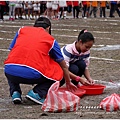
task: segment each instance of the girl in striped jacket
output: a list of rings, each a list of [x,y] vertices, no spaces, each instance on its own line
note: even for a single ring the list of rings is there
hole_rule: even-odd
[[[65,61],[69,69],[70,78],[71,78],[73,83],[77,86],[79,87],[79,84],[78,83],[80,82],[85,85],[94,84],[94,82],[90,75],[88,68],[90,55],[90,49],[93,45],[94,41],[94,39],[93,35],[89,32],[86,31],[88,30],[83,29],[79,34],[78,36],[78,40],[71,44],[69,44],[65,46],[62,47],[61,50]],[[61,82],[61,87],[64,83],[64,78]],[[83,75],[86,77],[84,78],[80,77]]]

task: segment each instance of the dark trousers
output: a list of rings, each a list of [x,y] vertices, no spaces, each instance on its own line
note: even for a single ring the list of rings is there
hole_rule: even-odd
[[[76,61],[75,63],[70,63],[69,70],[69,71],[76,75],[82,77],[80,76],[84,75],[85,70],[86,66],[86,63],[82,60],[78,60],[80,61]],[[60,86],[61,86],[65,83],[65,79],[63,78],[60,82]],[[75,85],[77,86],[78,84],[78,82],[74,80],[70,81]]]
[[[116,4],[111,3],[110,15],[108,16],[113,17],[115,16],[113,15],[115,11],[116,10],[120,18],[120,10],[118,9],[118,5]]]
[[[55,81],[50,80],[44,77],[42,77],[38,79],[28,79],[16,76],[15,76],[5,73],[6,77],[7,77],[8,83],[10,87],[10,93],[11,97],[13,93],[15,91],[17,91],[21,94],[22,94],[21,87],[20,89],[20,84],[31,84],[29,85],[37,84],[33,89],[34,92],[39,94],[41,98],[42,97],[46,97],[48,90],[50,87]]]
[[[84,5],[83,8],[83,12],[82,17],[86,17],[87,5]]]
[[[91,16],[90,15],[90,7],[87,7],[86,14],[87,12],[87,17]]]
[[[98,11],[97,7],[92,7],[90,12],[90,16],[91,16],[93,12],[94,17],[96,17],[97,9]]]
[[[100,17],[102,17],[102,14],[105,18],[106,16],[105,11],[105,7],[100,7]]]
[[[45,11],[47,8],[46,9],[46,4],[41,4],[40,7],[40,15],[42,15]]]
[[[4,9],[4,6],[2,5],[0,5],[0,19],[4,20],[3,19]]]
[[[60,19],[62,16],[64,11],[67,11],[67,7],[61,7],[59,8],[60,14]],[[63,17],[65,17],[64,15]]]
[[[80,12],[79,7],[80,6],[74,6],[73,9],[73,17],[76,18],[74,17],[78,18],[79,14],[79,10]]]

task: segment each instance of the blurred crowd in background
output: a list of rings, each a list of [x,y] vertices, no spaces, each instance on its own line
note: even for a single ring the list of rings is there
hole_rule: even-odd
[[[43,15],[49,18],[50,19],[58,20],[61,19],[65,19],[69,18],[67,16],[71,15],[72,17],[72,18],[76,19],[81,17],[84,18],[92,17],[94,18],[99,17],[115,17],[114,14],[116,11],[118,15],[120,18],[120,1],[83,1],[79,0],[73,1],[68,1],[64,0],[60,1],[24,1],[12,0],[10,1],[0,1],[0,21],[4,21],[4,15],[8,15],[10,21],[14,21],[16,19],[30,19],[28,20],[36,19],[42,15]],[[106,13],[106,9],[109,10],[109,15],[107,16]]]

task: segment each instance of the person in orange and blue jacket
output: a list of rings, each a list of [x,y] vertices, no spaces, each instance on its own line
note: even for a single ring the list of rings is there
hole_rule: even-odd
[[[66,82],[66,86],[68,90],[73,91],[77,89],[77,87],[72,83],[71,83],[67,65],[66,64],[64,60],[64,58],[61,52],[60,47],[54,37],[50,35],[51,33],[51,23],[49,19],[45,17],[39,17],[35,22],[34,26],[25,26],[19,29],[14,38],[11,44],[9,49],[11,50],[7,58],[4,62],[5,65],[4,68],[5,75],[7,78],[10,89],[10,94],[12,98],[13,103],[15,104],[19,104],[23,101],[21,97],[22,93],[20,86],[20,84],[32,84],[30,85],[36,84],[33,89],[28,92],[26,96],[26,98],[27,98],[39,104],[43,104],[44,101],[46,97],[48,91],[51,85],[57,81],[60,81],[64,76],[64,78]]]

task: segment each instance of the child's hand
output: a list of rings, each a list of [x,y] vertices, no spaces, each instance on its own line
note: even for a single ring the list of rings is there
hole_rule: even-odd
[[[66,83],[66,87],[69,91],[73,92],[77,90],[77,88],[74,84],[70,82],[71,83]]]
[[[86,79],[81,77],[80,80],[80,82],[84,85],[91,85],[91,83]]]
[[[88,80],[91,85],[95,84],[95,81],[94,80],[90,78],[89,80],[88,78]]]

